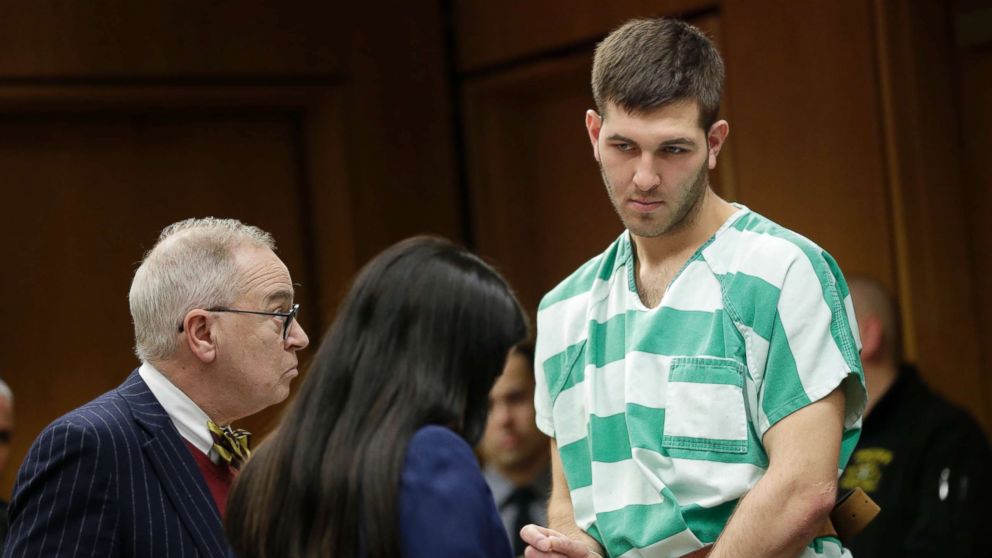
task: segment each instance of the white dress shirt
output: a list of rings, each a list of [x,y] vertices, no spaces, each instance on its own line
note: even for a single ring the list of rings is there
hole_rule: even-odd
[[[140,366],[138,373],[166,412],[182,437],[216,462],[217,457],[212,449],[213,439],[207,425],[208,415],[201,409],[181,390],[159,371],[151,365],[145,362]]]

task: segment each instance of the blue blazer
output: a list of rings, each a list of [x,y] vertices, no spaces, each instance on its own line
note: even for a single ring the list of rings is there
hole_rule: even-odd
[[[199,557],[226,558],[232,555],[224,537],[220,516],[198,466],[165,411],[135,370],[121,386],[56,420],[38,436],[20,468],[10,507],[10,530],[2,557],[75,556],[116,557]]]
[[[501,520],[491,493],[469,444],[459,436],[447,428],[435,425],[420,428],[411,439],[407,448],[399,492],[399,526],[403,558],[512,558],[512,551],[510,541]]]

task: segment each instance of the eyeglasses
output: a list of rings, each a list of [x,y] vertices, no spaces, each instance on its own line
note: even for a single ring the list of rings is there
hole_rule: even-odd
[[[222,312],[246,314],[272,316],[282,317],[284,321],[283,328],[283,335],[282,335],[284,342],[288,337],[288,332],[291,325],[298,314],[301,305],[298,303],[293,305],[288,312],[270,312],[236,309],[221,307],[216,307],[205,309],[211,312]],[[180,323],[179,328],[179,332],[184,331],[184,324]]]

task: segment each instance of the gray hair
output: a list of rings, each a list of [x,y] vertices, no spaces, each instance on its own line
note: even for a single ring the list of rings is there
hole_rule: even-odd
[[[14,397],[12,391],[8,385],[2,380],[0,380],[0,397],[7,399],[11,405],[13,405]]]
[[[275,250],[275,242],[270,234],[254,226],[247,225],[237,220],[208,217],[200,219],[189,219],[175,223],[163,229],[155,246],[146,253],[134,276],[129,295],[130,308],[135,332],[135,353],[143,362],[157,362],[171,357],[179,344],[178,327],[191,309],[230,305],[237,296],[238,272],[234,257],[234,249],[247,244]]]

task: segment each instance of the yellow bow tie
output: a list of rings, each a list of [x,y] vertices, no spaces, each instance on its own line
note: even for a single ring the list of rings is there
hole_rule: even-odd
[[[237,470],[251,457],[249,446],[250,433],[240,429],[234,430],[229,426],[221,427],[209,419],[207,424],[214,441],[212,448],[222,460]]]

